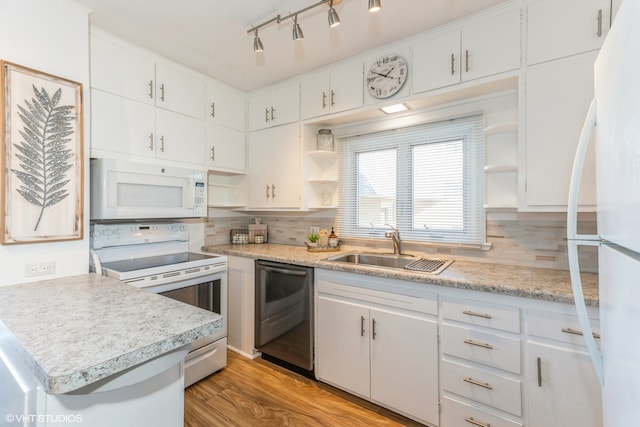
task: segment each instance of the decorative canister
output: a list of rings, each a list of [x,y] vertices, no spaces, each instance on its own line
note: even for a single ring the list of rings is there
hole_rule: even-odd
[[[334,136],[330,129],[320,129],[317,134],[316,147],[317,150],[328,151],[334,151]]]

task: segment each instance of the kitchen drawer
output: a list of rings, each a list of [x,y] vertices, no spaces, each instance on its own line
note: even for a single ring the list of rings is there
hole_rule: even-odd
[[[541,337],[577,345],[585,345],[584,339],[582,335],[582,329],[576,316],[536,310],[527,310],[527,321],[528,335]],[[600,332],[598,320],[590,319],[592,330],[596,337],[596,343],[599,343]]]
[[[446,319],[454,320],[478,326],[481,326],[516,333],[520,333],[520,312],[519,308],[515,307],[470,300],[447,299],[443,299],[442,306],[443,317]]]
[[[441,379],[442,389],[516,415],[521,416],[522,412],[521,381],[499,375],[446,360],[441,360]]]
[[[519,339],[510,338],[476,330],[452,325],[444,323],[442,328],[441,337],[441,346],[443,353],[511,372],[517,374],[521,373],[521,344]]]
[[[523,427],[522,423],[502,417],[490,414],[475,407],[448,397],[443,397],[441,404],[441,417],[440,426],[446,427]]]

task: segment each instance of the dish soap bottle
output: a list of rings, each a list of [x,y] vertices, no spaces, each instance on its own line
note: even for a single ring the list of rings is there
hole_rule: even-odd
[[[338,238],[334,231],[334,229],[332,226],[328,241],[329,245],[329,247],[333,247],[334,248],[338,246]]]

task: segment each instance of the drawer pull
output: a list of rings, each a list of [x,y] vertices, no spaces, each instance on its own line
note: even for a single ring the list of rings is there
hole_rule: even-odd
[[[583,335],[583,332],[581,331],[570,328],[563,328],[560,330],[564,333],[572,334],[577,335]],[[593,332],[593,337],[597,339],[600,339],[600,334]]]
[[[479,427],[490,427],[490,424],[488,423],[482,423],[477,421],[472,417],[465,417],[464,420],[469,423]]]
[[[363,337],[365,332],[364,326],[365,320],[364,316],[361,316],[361,337]]]
[[[463,311],[463,314],[471,316],[480,317],[487,319],[492,319],[492,316],[488,314],[484,313],[479,313],[468,310],[464,310],[466,311]]]
[[[462,380],[473,385],[479,386],[487,389],[492,390],[493,388],[494,387],[487,383],[482,383],[470,377],[467,377]]]
[[[540,357],[537,357],[537,377],[538,387],[542,387],[542,362]]]
[[[476,342],[476,341],[470,339],[466,339],[465,338],[464,343],[471,345],[480,347],[488,349],[492,349],[495,348],[491,345],[487,343]]]

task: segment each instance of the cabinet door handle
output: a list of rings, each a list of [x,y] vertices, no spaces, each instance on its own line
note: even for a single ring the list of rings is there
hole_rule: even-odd
[[[468,310],[464,310],[466,311],[463,311],[463,314],[471,316],[480,317],[487,319],[492,319],[492,316],[488,314],[484,313],[479,313]]]
[[[489,423],[482,423],[477,421],[472,417],[465,417],[464,420],[469,423],[479,427],[491,427]]]
[[[465,382],[491,390],[493,389],[493,385],[492,387],[489,383],[483,383],[473,379],[474,378],[468,377],[467,377],[462,380]]]
[[[327,107],[326,101],[326,97],[327,97],[325,92],[323,90],[322,95],[322,107],[323,109]]]
[[[542,387],[542,374],[541,370],[542,368],[541,363],[541,358],[539,357],[537,357],[537,379],[538,387]]]
[[[455,62],[455,56],[453,52],[451,55],[451,62],[450,60],[451,66],[451,75],[453,75],[455,74],[455,70],[454,66]]]
[[[265,108],[265,122],[268,122],[269,120],[269,108],[267,108],[269,107]]]
[[[266,199],[269,199],[270,197],[270,187],[267,183],[266,188]]]
[[[154,136],[153,132],[149,134],[149,142],[148,147],[150,151],[153,151],[154,149]]]
[[[365,320],[364,316],[361,316],[361,337],[363,337],[365,332],[364,323],[365,325]]]
[[[333,106],[335,105],[335,92],[332,90],[331,90],[330,105]]]
[[[275,120],[275,108],[272,106],[270,109],[270,113],[271,121]]]
[[[578,335],[582,336],[584,332],[570,328],[563,328],[560,330],[564,333],[572,334],[574,335]],[[593,337],[597,339],[600,339],[600,335],[598,333],[592,332]]]
[[[148,84],[149,90],[148,94],[149,98],[153,99],[153,80],[150,80]]]
[[[212,146],[210,150],[211,150],[211,155],[210,159],[213,161],[215,161],[215,146]]]
[[[375,340],[376,336],[376,320],[374,319],[372,319],[372,339]]]
[[[469,49],[465,50],[465,71],[468,72],[469,72]]]
[[[163,154],[165,150],[165,138],[163,134],[160,138],[160,150]]]
[[[271,195],[272,199],[275,199],[276,195],[275,191],[276,187],[275,185],[271,185]]]
[[[212,102],[211,105],[211,115],[214,119],[215,117],[215,102]]]
[[[599,38],[602,36],[603,10],[601,9],[598,10],[597,21],[597,37]]]
[[[161,94],[160,98],[164,103],[165,99],[165,85],[163,84],[161,84],[160,88]]]
[[[488,349],[492,349],[495,348],[491,345],[487,343],[483,343],[479,342],[469,339],[465,339],[464,342],[465,343],[471,345],[480,347]]]

